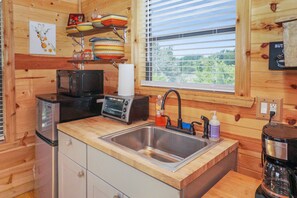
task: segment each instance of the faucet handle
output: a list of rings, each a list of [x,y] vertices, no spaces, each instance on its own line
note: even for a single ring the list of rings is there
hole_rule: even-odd
[[[195,128],[194,129],[194,124],[202,125],[203,124],[197,121],[193,121],[192,123],[191,121],[190,130],[193,134],[194,135],[196,135]]]
[[[204,127],[203,134],[202,138],[204,138],[208,139],[209,137],[209,119],[206,117],[202,115],[201,118],[204,122]]]
[[[171,120],[169,116],[167,115],[162,115],[162,117],[166,117],[167,119],[166,127],[167,126],[171,126]]]

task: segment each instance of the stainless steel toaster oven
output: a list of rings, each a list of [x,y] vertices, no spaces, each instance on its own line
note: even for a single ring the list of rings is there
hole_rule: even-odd
[[[130,124],[134,121],[139,120],[147,120],[149,116],[149,97],[143,95],[127,96],[109,95],[105,95],[103,104],[102,109],[102,115],[108,117]]]

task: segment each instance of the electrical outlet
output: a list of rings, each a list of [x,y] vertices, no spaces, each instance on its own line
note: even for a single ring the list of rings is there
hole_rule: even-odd
[[[275,112],[275,114],[272,119],[272,120],[277,121],[282,121],[282,113],[283,103],[283,99],[275,99],[263,98],[257,97],[257,109],[256,118],[260,119],[264,119],[269,120],[270,116],[270,111]]]
[[[270,103],[270,112],[275,112],[276,114],[277,110],[277,104],[275,103]]]

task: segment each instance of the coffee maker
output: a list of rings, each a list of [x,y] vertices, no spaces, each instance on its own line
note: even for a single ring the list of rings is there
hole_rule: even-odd
[[[297,127],[278,123],[269,123],[263,127],[262,134],[262,154],[263,174],[263,180],[261,184],[258,188],[255,195],[256,198],[270,198],[297,197],[297,181],[296,183],[297,175]]]

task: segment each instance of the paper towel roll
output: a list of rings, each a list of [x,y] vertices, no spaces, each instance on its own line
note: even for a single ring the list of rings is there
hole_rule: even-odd
[[[119,64],[119,68],[118,85],[118,95],[123,96],[130,96],[134,95],[134,64]]]

